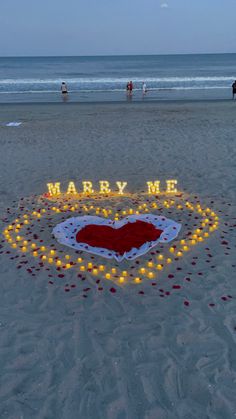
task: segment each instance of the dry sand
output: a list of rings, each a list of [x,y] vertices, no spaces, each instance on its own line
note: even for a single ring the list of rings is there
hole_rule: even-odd
[[[156,179],[177,178],[185,197],[197,201],[196,194],[204,206],[209,206],[220,215],[220,227],[208,240],[201,244],[161,275],[155,287],[150,286],[150,280],[143,281],[142,286],[118,286],[115,295],[110,292],[111,282],[102,281],[103,291],[97,292],[94,277],[88,274],[84,284],[76,283],[76,289],[66,293],[64,289],[77,281],[75,270],[68,271],[65,281],[58,285],[54,277],[48,278],[48,271],[41,269],[32,276],[24,269],[17,269],[18,261],[12,258],[18,254],[2,242],[0,272],[1,289],[0,298],[0,417],[15,419],[206,419],[231,419],[236,416],[236,317],[235,312],[236,234],[236,195],[235,191],[236,169],[236,102],[222,102],[119,104],[0,105],[0,148],[1,152],[0,187],[1,230],[13,218],[20,198],[31,197],[21,205],[32,207],[33,195],[44,194],[46,182],[60,180],[66,188],[67,180],[74,180],[79,186],[82,179],[91,179],[96,183],[100,179],[128,181],[130,191],[143,190],[146,180]],[[21,127],[5,127],[6,122],[22,121]],[[171,290],[170,296],[163,294],[159,289]],[[181,283],[181,288],[172,292],[172,286]],[[182,220],[183,226],[188,223],[186,213]],[[167,277],[171,272],[174,276],[172,283]],[[42,237],[52,240],[49,233]],[[81,291],[90,286],[90,292]]]

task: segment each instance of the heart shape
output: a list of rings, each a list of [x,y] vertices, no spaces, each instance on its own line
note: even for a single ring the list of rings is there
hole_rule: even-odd
[[[145,221],[137,220],[131,224],[130,222],[118,228],[114,228],[113,226],[108,226],[92,224],[83,227],[76,235],[76,241],[90,245],[88,246],[103,248],[110,250],[122,255],[134,248],[138,249],[145,243],[155,241],[161,236],[163,230],[157,228],[152,224]]]
[[[73,217],[58,225],[53,229],[53,233],[59,242],[77,250],[81,250],[96,254],[108,258],[115,258],[118,262],[125,258],[131,260],[141,255],[146,253],[159,242],[167,243],[176,238],[180,230],[181,225],[170,219],[152,214],[142,214],[129,216],[119,221],[115,221],[95,216],[89,216]]]

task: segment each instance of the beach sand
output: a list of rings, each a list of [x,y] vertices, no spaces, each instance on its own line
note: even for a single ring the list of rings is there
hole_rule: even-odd
[[[69,269],[65,277],[58,280],[56,270],[38,267],[31,256],[27,257],[27,263],[20,263],[21,256],[2,239],[0,271],[1,290],[0,297],[0,371],[0,417],[15,419],[68,419],[231,419],[236,416],[236,316],[235,312],[236,238],[236,195],[235,191],[236,169],[236,103],[228,101],[193,102],[86,104],[50,104],[0,105],[0,148],[1,152],[0,187],[1,231],[11,222],[22,207],[32,210],[43,204],[36,198],[46,192],[47,181],[60,181],[65,191],[69,180],[73,180],[80,189],[82,180],[92,180],[96,189],[99,180],[109,180],[113,188],[117,180],[128,182],[128,190],[135,193],[144,190],[147,180],[177,179],[184,199],[211,208],[219,217],[219,229],[213,232],[208,239],[193,248],[159,275],[155,285],[145,278],[139,286],[128,283],[122,286],[103,280],[97,285],[95,276],[88,272],[84,282],[77,275],[76,269]],[[184,212],[181,220],[183,236],[185,227],[194,228],[194,221]],[[41,233],[44,240],[53,243],[50,229]],[[5,123],[18,120],[23,124],[18,127],[6,127]],[[170,211],[171,217],[179,217],[176,208]],[[106,203],[112,208],[118,207],[112,202]],[[138,276],[138,265],[132,271]],[[122,197],[117,204],[122,209]],[[149,259],[150,255],[145,255],[145,264]],[[140,203],[147,202],[142,196]],[[168,213],[167,209],[162,210],[162,214]]]

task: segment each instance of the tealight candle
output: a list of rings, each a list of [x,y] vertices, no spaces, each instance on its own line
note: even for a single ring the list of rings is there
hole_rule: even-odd
[[[148,261],[147,264],[148,267],[153,267],[153,262],[152,261]]]
[[[110,273],[106,273],[105,278],[107,279],[111,279],[111,274]]]
[[[156,266],[157,270],[162,270],[163,268],[164,267],[160,264],[159,264]]]

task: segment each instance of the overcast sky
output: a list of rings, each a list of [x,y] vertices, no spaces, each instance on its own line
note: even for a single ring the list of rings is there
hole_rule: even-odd
[[[71,0],[0,0],[0,56],[36,55],[94,55],[127,54],[157,54],[180,53],[236,52],[236,0]]]

